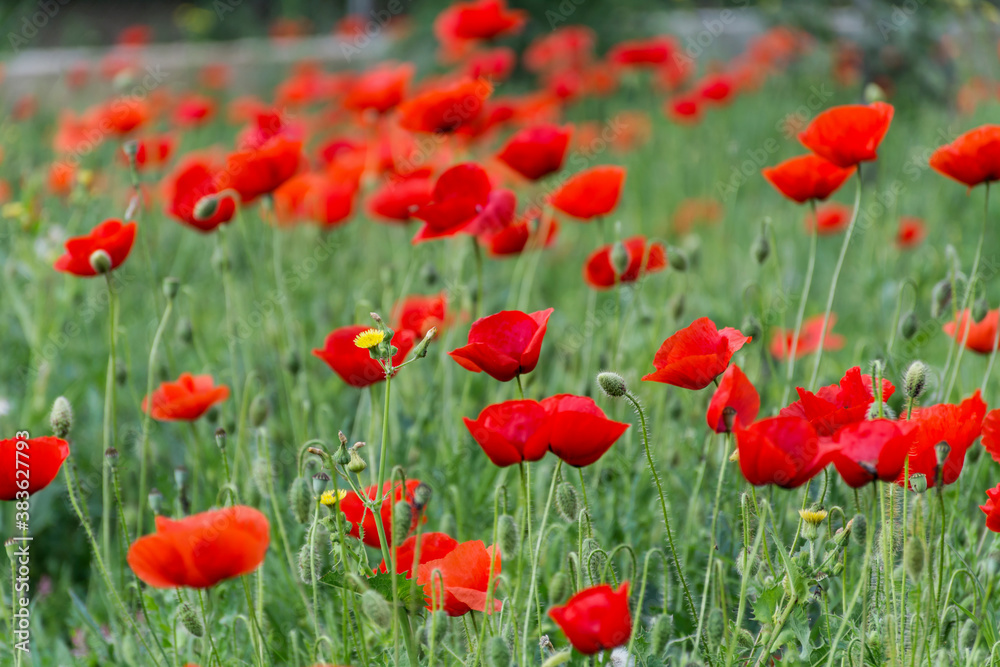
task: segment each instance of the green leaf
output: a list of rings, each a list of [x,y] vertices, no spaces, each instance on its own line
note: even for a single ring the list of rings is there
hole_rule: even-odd
[[[762,592],[752,603],[755,620],[763,625],[773,625],[783,593],[782,587],[779,583]]]
[[[378,593],[389,602],[393,602],[393,578],[396,582],[398,601],[408,608],[419,607],[423,602],[422,596],[418,593],[416,597],[412,596],[413,582],[401,574],[392,575],[381,572],[365,579],[367,586]],[[354,591],[355,587],[351,585],[339,571],[329,571],[318,580],[321,583],[346,590]],[[419,592],[422,587],[417,586]]]
[[[807,617],[803,609],[800,605],[792,613],[786,623],[786,627],[790,629],[794,635],[800,646],[799,650],[801,659],[806,661],[810,658],[813,648],[810,637],[811,633]]]

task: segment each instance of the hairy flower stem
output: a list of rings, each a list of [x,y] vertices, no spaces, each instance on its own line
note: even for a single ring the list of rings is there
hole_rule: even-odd
[[[483,307],[484,292],[483,277],[483,260],[482,251],[476,236],[469,236],[472,245],[475,264],[476,276],[476,285],[475,300],[473,305],[472,316],[474,321],[478,318],[480,313],[484,312]]]
[[[317,497],[314,507],[313,517],[308,535],[309,553],[310,580],[312,593],[313,623],[315,640],[318,646],[321,635],[319,621],[318,591],[316,566],[315,559],[316,554],[315,545],[315,536],[319,518],[320,501]],[[322,659],[323,655],[321,653],[316,656]]]
[[[624,396],[631,404],[639,416],[647,461],[658,492],[665,527],[672,559],[684,592],[685,600],[696,626],[701,625],[697,609],[694,604],[677,553],[669,520],[669,516],[662,485],[651,455],[648,433],[644,412],[639,402],[631,392],[626,392]],[[705,639],[702,636],[700,649],[709,665],[714,664],[710,657]]]
[[[106,379],[103,432],[104,450],[114,447],[116,386],[116,297],[111,279],[110,271],[105,274],[109,304],[109,356]],[[102,468],[102,521],[101,525],[103,558],[106,563],[110,563],[111,506],[110,469],[105,464]]]
[[[796,317],[791,347],[788,352],[788,361],[786,369],[786,382],[782,397],[781,404],[785,406],[792,386],[800,333],[813,277],[816,260],[818,233],[818,221],[816,200],[811,198],[810,202],[813,224],[810,239],[810,248],[805,279]]]
[[[828,295],[813,368],[809,385],[810,390],[815,390],[823,353],[831,313],[839,279],[846,255],[855,229],[860,207],[862,188],[862,176],[861,165],[858,164],[856,173],[857,181],[856,192],[852,216],[845,235],[834,271]]]
[[[537,568],[545,532],[545,527],[548,515],[550,511],[561,469],[562,461],[560,460],[553,471],[546,503],[544,507],[536,544],[532,556],[527,603],[526,606],[522,642],[522,652],[524,664],[529,664],[529,630],[532,616],[531,611],[535,591]],[[540,616],[537,620],[540,635],[541,625]]]
[[[698,621],[695,636],[695,645],[699,642],[704,624],[705,610],[709,592],[714,553],[715,553],[716,528],[720,505],[720,500],[728,461],[729,435],[728,433],[722,438],[723,448],[719,473],[713,506],[712,519],[710,525],[710,531],[707,561],[704,580],[701,604],[698,616]]]

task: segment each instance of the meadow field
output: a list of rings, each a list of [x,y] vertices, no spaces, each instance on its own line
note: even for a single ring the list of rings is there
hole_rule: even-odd
[[[1000,211],[990,188],[1000,174],[1000,12],[992,3],[722,3],[711,6],[473,0],[451,4],[387,1],[348,16],[327,8],[274,18],[252,36],[251,6],[224,0],[178,6],[173,29],[152,21],[82,45],[49,25],[81,8],[24,2],[6,15],[0,150],[0,525],[11,573],[0,580],[0,665],[434,666],[1000,666],[1000,372],[993,369],[1000,337]],[[245,42],[211,41],[213,23],[247,33]]]

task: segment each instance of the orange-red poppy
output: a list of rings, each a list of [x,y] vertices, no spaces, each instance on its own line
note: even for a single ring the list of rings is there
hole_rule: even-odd
[[[226,385],[216,385],[211,375],[194,376],[189,373],[182,373],[176,382],[164,382],[150,395],[143,399],[141,409],[159,421],[194,421],[201,417],[214,405],[224,401],[229,397],[230,391]]]

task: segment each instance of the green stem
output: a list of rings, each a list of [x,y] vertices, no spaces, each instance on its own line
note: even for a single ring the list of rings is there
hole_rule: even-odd
[[[794,370],[802,324],[812,282],[816,260],[818,233],[818,222],[816,200],[811,198],[810,202],[813,221],[812,230],[810,237],[810,248],[806,274],[795,323],[791,348],[788,352],[788,359],[786,375],[786,382],[781,402],[782,406],[786,404],[791,388],[794,376]]]
[[[720,501],[727,465],[729,435],[727,433],[723,439],[723,452],[714,500],[712,519],[710,525],[710,541],[708,547],[708,555],[703,587],[701,604],[698,616],[698,622],[695,637],[695,644],[697,645],[701,637],[704,622],[705,612],[711,578],[711,571],[715,549],[717,517],[719,513]]]
[[[150,403],[144,413],[142,427],[142,437],[140,447],[140,461],[139,490],[137,502],[136,523],[135,535],[141,536],[143,532],[143,520],[145,508],[147,501],[146,495],[147,469],[149,457],[149,436],[152,409],[151,400],[154,382],[154,370],[156,354],[173,307],[173,298],[168,298],[164,311],[153,338],[148,359],[147,374],[146,396]]]
[[[552,474],[549,492],[543,512],[537,542],[532,557],[527,603],[525,610],[525,614],[522,643],[522,652],[524,664],[528,664],[529,646],[528,642],[531,617],[531,609],[535,591],[537,568],[545,532],[546,521],[551,508],[562,464],[559,459]],[[539,631],[542,619],[538,618]]]

